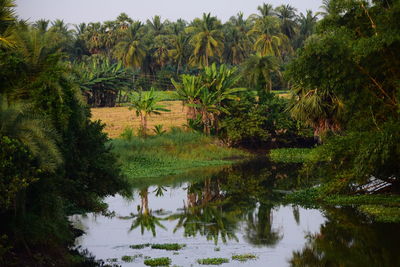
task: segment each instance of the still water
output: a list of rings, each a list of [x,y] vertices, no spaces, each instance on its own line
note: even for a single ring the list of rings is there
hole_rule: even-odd
[[[297,165],[273,164],[264,160],[257,160],[232,166],[215,169],[204,169],[174,177],[169,177],[134,186],[130,197],[115,196],[106,199],[110,211],[114,213],[112,217],[93,214],[72,217],[75,226],[87,232],[76,240],[76,245],[88,250],[92,255],[110,265],[115,264],[123,266],[144,266],[145,258],[169,257],[175,266],[200,266],[196,259],[209,258],[227,258],[231,261],[222,266],[400,266],[400,229],[398,224],[377,224],[348,208],[333,207],[307,208],[289,204],[282,204],[281,198],[285,192],[304,186],[296,177]],[[150,247],[135,250],[129,246],[147,243],[156,244],[172,243],[187,244],[179,251],[158,250]],[[231,256],[248,253],[256,255],[257,259],[244,262],[233,261]],[[134,256],[133,262],[123,262],[122,256]]]

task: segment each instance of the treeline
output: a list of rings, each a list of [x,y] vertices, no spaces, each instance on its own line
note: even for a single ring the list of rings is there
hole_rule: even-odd
[[[83,75],[77,73],[62,51],[63,35],[55,31],[46,33],[16,20],[14,12],[14,0],[1,0],[0,5],[0,199],[0,215],[1,219],[0,238],[0,266],[70,266],[84,262],[80,256],[71,254],[68,249],[73,246],[77,231],[73,229],[66,216],[78,213],[89,212],[105,212],[107,208],[102,199],[106,196],[121,190],[125,184],[115,158],[107,144],[108,138],[102,131],[103,124],[90,121],[90,111],[82,95],[80,84]]]
[[[45,37],[49,42],[57,44],[67,59],[75,65],[80,72],[86,73],[85,94],[91,106],[112,106],[118,101],[125,101],[127,91],[140,89],[147,90],[154,86],[157,90],[172,90],[171,78],[179,79],[179,74],[196,74],[202,69],[214,63],[232,66],[263,61],[266,56],[272,57],[276,60],[278,67],[272,71],[273,81],[269,86],[275,89],[288,89],[280,74],[286,64],[294,55],[296,49],[302,46],[306,38],[314,32],[317,16],[310,11],[305,14],[299,14],[295,8],[289,5],[283,5],[275,8],[269,4],[264,4],[258,7],[258,13],[245,18],[241,12],[224,23],[210,14],[204,14],[190,22],[180,19],[173,21],[164,20],[159,16],[155,16],[144,23],[133,19],[124,13],[120,14],[115,20],[74,25],[67,24],[62,20],[51,21],[43,19],[28,25],[19,21],[18,26]],[[244,76],[241,84],[249,85],[251,81]]]

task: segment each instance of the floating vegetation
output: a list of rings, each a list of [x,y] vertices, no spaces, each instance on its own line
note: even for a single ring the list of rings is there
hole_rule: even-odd
[[[160,258],[146,259],[144,262],[145,265],[150,266],[169,266],[171,263],[171,259],[167,257],[162,257]]]
[[[135,258],[134,256],[130,256],[124,255],[126,256],[122,256],[121,259],[122,261],[127,262],[133,262]]]
[[[173,255],[179,255],[179,252],[173,252]]]
[[[221,250],[220,247],[216,247],[215,246],[214,251],[218,251],[217,252]]]
[[[118,262],[118,258],[109,258],[105,260],[107,261],[105,262]]]
[[[168,244],[152,244],[151,247],[153,249],[172,250],[179,250],[186,246],[186,244],[170,243],[166,243]]]
[[[206,258],[202,259],[198,259],[197,262],[198,263],[202,265],[220,265],[224,263],[229,263],[229,259],[225,258]]]
[[[232,256],[232,260],[234,260],[244,262],[250,260],[258,259],[257,258],[257,256],[253,254],[240,254],[238,255],[234,255]]]
[[[142,249],[146,247],[148,247],[152,244],[149,243],[145,243],[147,244],[142,244],[132,245],[128,246],[133,249]]]

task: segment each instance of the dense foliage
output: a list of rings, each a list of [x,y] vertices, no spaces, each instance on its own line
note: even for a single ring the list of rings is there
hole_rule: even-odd
[[[15,21],[13,11],[13,1],[0,1],[0,70],[1,74],[0,85],[0,214],[2,219],[0,251],[0,265],[10,265],[29,266],[34,262],[39,262],[43,265],[69,266],[79,259],[68,254],[68,247],[73,243],[75,235],[66,216],[76,213],[94,211],[106,211],[106,206],[101,199],[121,189],[124,183],[115,159],[107,144],[108,139],[100,122],[92,122],[80,88],[80,80],[64,52],[64,33],[56,32],[56,23],[51,31],[44,31],[40,28]]]
[[[332,0],[326,1],[324,19],[319,22],[316,34],[310,37],[296,59],[290,65],[288,75],[295,87],[296,97],[291,107],[291,112],[294,117],[300,119],[314,128],[315,132],[325,144],[318,149],[320,158],[325,163],[309,164],[309,168],[315,169],[332,183],[331,191],[349,191],[354,183],[366,183],[372,176],[394,184],[394,189],[398,190],[400,171],[399,165],[400,155],[400,111],[399,107],[400,93],[399,87],[400,75],[400,5],[399,1],[354,1]]]

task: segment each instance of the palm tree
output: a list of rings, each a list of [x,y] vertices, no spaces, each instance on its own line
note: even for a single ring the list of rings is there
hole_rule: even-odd
[[[41,19],[39,20],[38,20],[33,24],[33,28],[34,27],[40,31],[40,32],[44,33],[48,31],[50,22],[49,20]]]
[[[13,207],[15,215],[20,214],[25,216],[26,198],[25,190],[28,186],[38,180],[41,172],[54,173],[61,164],[63,160],[60,150],[56,143],[60,140],[57,134],[50,126],[49,122],[42,117],[32,113],[32,106],[25,104],[16,104],[10,105],[4,96],[0,94],[0,174],[1,178],[0,183],[0,211],[8,210]]]
[[[120,30],[126,30],[133,22],[133,21],[126,13],[122,13],[117,17],[116,22]]]
[[[178,34],[180,35],[173,35],[173,38],[171,42],[172,43],[172,47],[168,52],[168,56],[175,62],[177,66],[176,73],[178,74],[183,64],[186,60],[187,56],[186,49],[188,41],[188,37],[183,34]]]
[[[248,34],[254,38],[254,50],[258,52],[263,56],[270,55],[281,56],[281,50],[285,49],[288,43],[288,37],[280,32],[280,23],[278,18],[274,17],[267,17],[257,20],[253,27]]]
[[[4,96],[0,95],[0,136],[5,136],[17,140],[26,147],[29,151],[39,162],[39,167],[45,171],[55,171],[57,167],[62,161],[62,156],[56,142],[59,138],[57,134],[49,125],[49,123],[39,116],[32,114],[32,106],[19,104],[10,105]]]
[[[263,3],[263,4],[257,7],[257,11],[258,10],[260,14],[257,16],[260,18],[264,18],[266,17],[275,15],[274,10],[272,5],[270,4]]]
[[[159,115],[161,111],[165,112],[169,112],[171,110],[166,109],[165,106],[159,104],[160,99],[152,87],[151,90],[146,92],[141,92],[137,95],[133,95],[131,102],[130,109],[134,109],[136,112],[136,116],[140,117],[141,123],[141,132],[143,136],[147,136],[147,122],[148,116],[151,116],[153,114]]]
[[[225,47],[225,56],[227,61],[234,65],[237,65],[243,62],[248,56],[251,46],[251,42],[247,35],[237,27],[229,27],[224,34],[226,38]]]
[[[211,17],[211,13],[205,14],[204,12],[202,20],[198,19],[193,22],[193,26],[187,28],[187,33],[194,33],[189,43],[194,47],[193,54],[190,59],[191,65],[196,65],[200,67],[208,66],[211,59],[219,59],[222,54],[224,45],[223,42],[223,36],[222,32],[218,28],[219,22],[216,17]]]
[[[15,46],[16,42],[13,38],[12,32],[12,28],[15,21],[15,13],[14,9],[16,6],[14,2],[14,0],[0,0],[0,48],[3,47],[11,47]]]
[[[264,56],[259,53],[253,55],[244,63],[242,71],[242,76],[248,79],[251,85],[259,89],[264,89],[264,92],[270,92],[272,89],[272,73],[277,73],[279,69],[278,63],[275,57],[270,55]]]
[[[140,22],[136,22],[131,24],[128,29],[124,31],[124,35],[121,41],[115,46],[115,50],[114,52],[116,57],[123,62],[126,67],[139,68],[141,65],[146,55],[146,52],[141,38],[142,36],[142,25]]]
[[[307,10],[306,15],[302,13],[300,13],[300,15],[298,19],[299,29],[299,34],[296,43],[296,48],[301,47],[305,40],[314,33],[316,24],[318,19],[317,15],[313,15],[313,13],[311,10]]]
[[[296,22],[297,15],[296,14],[297,9],[288,4],[286,5],[282,5],[276,8],[275,10],[278,17],[281,21],[281,28],[283,33],[290,39],[294,38],[296,27],[297,27]]]
[[[153,17],[152,20],[147,20],[147,24],[148,24],[151,30],[155,37],[156,36],[157,36],[164,33],[164,25],[162,21],[160,16],[157,15]]]
[[[294,98],[289,108],[291,116],[297,120],[303,121],[309,126],[314,128],[314,136],[318,138],[321,142],[321,136],[325,134],[327,131],[331,131],[335,132],[340,130],[340,119],[344,106],[343,102],[332,92],[328,90],[316,89],[309,90],[299,87],[293,89],[296,98]]]

